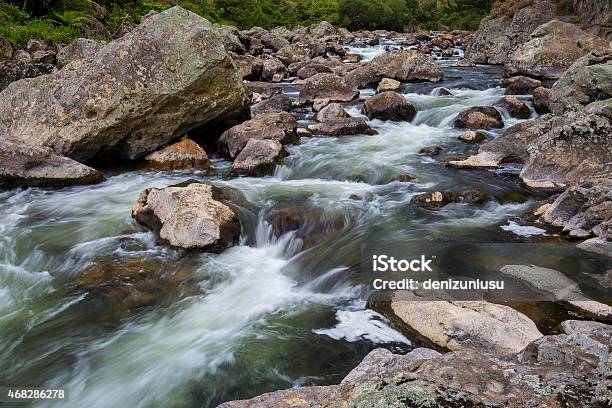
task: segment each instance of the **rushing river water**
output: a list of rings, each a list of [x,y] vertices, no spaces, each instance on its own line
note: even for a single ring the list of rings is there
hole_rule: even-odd
[[[423,146],[442,145],[446,154],[467,154],[477,148],[457,141],[458,130],[452,128],[453,117],[467,106],[493,104],[504,93],[497,85],[502,70],[494,67],[455,68],[446,60],[444,81],[439,84],[409,84],[405,96],[417,106],[418,115],[411,123],[370,121],[379,135],[338,138],[312,138],[288,149],[290,154],[273,176],[261,178],[225,178],[230,162],[215,159],[216,175],[195,171],[165,173],[134,171],[112,175],[101,185],[49,191],[34,189],[0,192],[0,385],[68,388],[71,397],[65,407],[212,407],[226,400],[251,397],[263,392],[300,385],[338,383],[372,348],[383,346],[402,351],[410,348],[410,340],[391,328],[382,316],[365,309],[367,290],[359,275],[361,243],[381,237],[418,240],[439,238],[490,241],[519,241],[529,236],[545,234],[543,229],[519,226],[517,216],[536,205],[538,198],[520,187],[512,167],[502,171],[461,171],[448,169],[437,159],[417,153]],[[184,254],[156,245],[154,237],[131,219],[131,206],[143,188],[167,186],[190,178],[203,180],[231,189],[243,223],[242,243],[220,254]],[[162,274],[183,277],[168,287],[157,287],[150,307],[120,308],[113,304],[112,292],[83,291],[75,282],[86,268],[101,261],[119,264],[148,261],[160,266]],[[434,213],[409,205],[410,196],[433,189],[458,189],[475,187],[489,192],[495,199],[484,206],[450,205]],[[281,210],[302,214],[313,229],[307,235],[292,232],[276,237],[267,221],[272,212]],[[390,181],[404,172],[417,177],[412,183]],[[440,85],[453,90],[455,97],[435,96]],[[383,49],[379,47],[352,50],[371,57]],[[348,108],[351,115],[361,115],[359,105]],[[518,122],[505,116],[506,127]]]

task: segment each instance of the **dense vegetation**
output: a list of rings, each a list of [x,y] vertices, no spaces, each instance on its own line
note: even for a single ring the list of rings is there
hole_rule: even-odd
[[[114,33],[123,22],[137,22],[141,16],[152,10],[161,11],[176,4],[188,9],[214,22],[234,25],[242,29],[258,26],[269,28],[280,25],[290,26],[311,24],[323,20],[352,29],[378,29],[399,30],[418,27],[435,30],[441,24],[452,29],[476,29],[480,20],[490,11],[492,0],[159,0],[155,1],[139,0],[101,0],[97,1],[109,11],[103,18],[97,15],[95,5],[89,0],[0,0],[0,36],[15,44],[22,44],[29,38],[36,37],[58,42],[64,42],[79,35],[96,36],[91,34],[92,18],[101,19],[108,33]]]

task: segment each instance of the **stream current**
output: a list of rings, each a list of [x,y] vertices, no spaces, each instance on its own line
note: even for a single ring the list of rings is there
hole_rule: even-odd
[[[368,121],[379,135],[305,139],[298,145],[288,147],[289,155],[272,176],[260,178],[227,178],[230,162],[214,158],[215,175],[197,171],[165,173],[137,171],[107,173],[108,181],[99,185],[56,190],[22,189],[0,192],[0,386],[28,386],[68,389],[70,399],[62,407],[213,407],[226,400],[248,398],[264,392],[301,385],[337,384],[374,347],[386,347],[402,353],[410,349],[412,342],[394,329],[380,314],[366,309],[367,287],[359,278],[360,250],[364,241],[380,239],[425,240],[441,239],[489,242],[519,242],[547,233],[539,228],[520,226],[518,217],[542,199],[521,188],[512,166],[500,171],[461,171],[446,168],[439,159],[418,153],[423,146],[442,146],[446,155],[466,155],[478,148],[458,141],[459,130],[453,128],[453,117],[468,106],[491,105],[504,94],[498,83],[503,71],[495,67],[454,68],[454,59],[442,60],[446,78],[439,84],[409,84],[404,95],[417,107],[418,114],[412,122]],[[243,227],[241,243],[220,254],[184,254],[155,244],[154,236],[131,220],[131,207],[140,192],[146,187],[163,187],[190,179],[202,180],[232,190]],[[86,291],[74,284],[85,269],[101,262],[116,264],[148,262],[160,266],[163,276],[182,276],[168,286],[154,287],[150,306],[131,308],[113,304],[113,291]],[[411,196],[425,191],[481,188],[495,199],[483,206],[453,204],[436,211],[427,211],[408,204]],[[289,231],[277,237],[268,219],[275,210],[302,215],[311,229],[304,235]],[[350,48],[369,59],[384,50],[380,47]],[[398,174],[414,175],[414,182],[391,181]],[[441,85],[451,90],[455,96],[436,96]],[[362,115],[360,104],[346,108],[352,116]],[[519,122],[504,115],[505,128]],[[59,406],[40,401],[30,406]],[[495,130],[488,138],[497,137],[504,130]],[[287,85],[287,93],[294,96],[296,91]]]

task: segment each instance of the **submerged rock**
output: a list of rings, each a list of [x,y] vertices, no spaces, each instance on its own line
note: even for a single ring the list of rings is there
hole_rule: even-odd
[[[297,122],[293,116],[285,112],[277,113],[265,113],[258,115],[254,118],[233,127],[223,133],[219,139],[219,143],[222,148],[230,158],[235,158],[246,145],[250,139],[273,139],[278,141],[282,144],[293,144],[299,142],[296,132],[297,126]]]
[[[198,169],[207,169],[211,168],[211,163],[204,149],[195,142],[188,139],[186,139],[173,144],[159,151],[152,153],[145,157],[149,168],[160,170]]]
[[[220,252],[238,241],[240,230],[240,225],[237,214],[229,207],[216,199],[217,194],[215,188],[209,185],[196,182],[161,188],[148,188],[141,192],[132,209],[132,216],[137,222],[154,231],[160,242],[175,247],[186,249],[196,249],[211,252]]]
[[[443,150],[443,148],[439,146],[429,146],[423,148],[419,150],[418,154],[423,154],[433,156],[439,155]]]
[[[455,119],[455,127],[459,128],[476,129],[482,129],[503,128],[504,125],[503,120],[499,112],[494,107],[488,106],[478,106],[474,107],[468,108],[459,113]]]
[[[18,139],[29,144],[51,147],[57,152],[80,161],[94,159],[139,158],[185,135],[188,131],[214,121],[219,121],[233,117],[242,109],[244,97],[241,75],[225,50],[221,39],[212,25],[197,15],[179,7],[174,7],[147,19],[135,29],[121,38],[105,45],[92,60],[77,61],[52,74],[12,84],[0,95],[0,136]]]
[[[487,202],[491,199],[488,194],[479,190],[473,189],[469,189],[469,190],[450,192],[435,191],[416,195],[411,198],[410,202],[415,205],[425,208],[439,208],[451,203],[480,204]]]
[[[50,187],[55,188],[75,185],[94,184],[102,182],[106,179],[101,172],[70,159],[57,154],[48,147],[29,146],[19,142],[0,139],[0,189],[20,187]]]
[[[409,121],[413,119],[416,114],[416,108],[405,98],[397,92],[387,91],[375,95],[367,99],[364,103],[364,110],[369,119],[376,119],[398,121]]]
[[[232,168],[232,172],[254,176],[260,176],[271,172],[277,162],[284,156],[284,152],[282,144],[278,141],[273,139],[257,140],[259,139],[249,139],[246,145],[234,160]]]

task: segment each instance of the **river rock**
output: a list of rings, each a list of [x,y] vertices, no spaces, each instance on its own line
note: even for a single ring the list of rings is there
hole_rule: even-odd
[[[275,82],[282,82],[287,72],[287,69],[281,61],[274,57],[268,56],[270,57],[265,58],[263,62],[261,76],[262,80],[266,81]]]
[[[561,125],[554,124],[549,132],[533,141],[528,147],[529,157],[519,176],[522,182],[528,187],[535,190],[554,191],[561,191],[579,182],[582,178],[601,172],[612,172],[612,123],[610,118],[590,113],[588,106],[584,112],[573,112],[566,115],[561,119],[568,123]]]
[[[469,190],[445,192],[447,191],[437,191],[419,194],[412,197],[410,203],[418,206],[424,208],[434,209],[439,208],[451,203],[482,204],[491,200],[488,194],[482,191],[474,189],[467,189]]]
[[[319,73],[305,80],[300,89],[300,99],[310,101],[317,99],[327,99],[333,102],[348,102],[354,100],[359,96],[359,92],[355,87],[351,85],[343,78],[331,73]]]
[[[499,112],[494,107],[488,106],[478,106],[474,107],[468,108],[459,113],[455,119],[455,127],[459,128],[476,129],[480,129],[503,128],[504,125],[503,120]]]
[[[505,95],[527,95],[531,94],[537,88],[542,86],[542,84],[539,80],[523,76],[514,76],[509,78],[505,78],[500,81],[500,86],[505,88]]]
[[[578,184],[569,188],[558,197],[543,215],[543,221],[556,226],[563,227],[563,231],[571,236],[583,236],[587,237],[595,235],[605,239],[612,238],[610,227],[612,226],[612,178],[610,172],[597,174],[587,178]]]
[[[230,158],[234,159],[246,145],[250,139],[273,139],[278,141],[282,144],[293,144],[299,141],[296,134],[297,122],[293,116],[285,112],[277,113],[265,113],[257,115],[256,117],[233,127],[223,133],[219,139],[219,143],[224,151]]]
[[[397,92],[402,91],[403,87],[402,83],[393,79],[387,78],[383,78],[380,82],[377,88],[377,93],[380,93],[390,91]]]
[[[504,66],[507,74],[512,75],[519,74],[547,78],[558,78],[578,59],[592,51],[604,51],[610,48],[606,41],[598,37],[588,34],[575,25],[556,20],[552,20],[534,30],[531,34],[531,40],[519,46],[509,57]]]
[[[276,162],[280,160],[284,154],[283,147],[279,141],[274,139],[266,139],[262,140],[256,139],[249,139],[246,145],[234,160],[232,168],[232,172],[254,176],[260,176],[268,173],[272,171]]]
[[[336,103],[330,103],[315,114],[314,120],[318,122],[324,122],[341,118],[347,118],[351,116],[343,109],[342,104]]]
[[[375,119],[399,121],[409,121],[413,119],[416,114],[416,108],[405,98],[399,93],[391,91],[380,93],[366,99],[364,103],[364,110],[369,119]]]
[[[145,157],[149,168],[160,170],[198,169],[207,169],[211,168],[211,163],[204,149],[195,142],[188,139],[186,139],[168,146],[161,150],[150,154]]]
[[[250,107],[252,117],[265,113],[270,113],[287,112],[291,111],[292,107],[292,101],[287,95],[283,94],[278,94],[262,101]]]
[[[106,179],[103,174],[92,168],[79,163],[73,160],[59,155],[48,147],[29,146],[22,143],[8,140],[0,139],[0,189],[4,189],[20,187],[48,187],[55,188],[75,185],[94,184],[102,182]]]
[[[504,110],[512,117],[523,119],[528,119],[531,115],[531,111],[527,105],[523,102],[517,99],[515,96],[510,95],[503,97],[493,105]]]
[[[348,118],[344,118],[330,119],[320,123],[314,123],[308,126],[308,130],[314,135],[331,136],[335,136],[335,137],[361,134],[368,135],[373,135],[378,133],[368,125],[363,118],[353,117]]]
[[[554,85],[551,89],[550,100],[549,104],[551,112],[557,115],[567,111],[580,110],[585,106],[596,101],[612,98],[612,53],[600,53],[594,52],[583,57],[576,61]]]
[[[363,88],[378,85],[382,79],[387,78],[403,82],[420,81],[439,82],[443,77],[443,72],[440,66],[433,57],[419,53],[415,51],[396,50],[384,53],[367,62],[363,62],[359,67],[349,72],[345,76],[347,82],[358,88]]]
[[[533,99],[534,109],[538,114],[543,115],[550,112],[549,102],[551,93],[550,89],[545,88],[540,86],[534,90],[532,95]]]
[[[433,156],[439,155],[443,150],[443,148],[439,146],[428,146],[419,150],[418,154],[423,154]]]
[[[0,92],[6,88],[12,83],[19,80],[27,78],[33,78],[53,73],[55,70],[55,66],[48,64],[35,64],[14,60],[9,60],[0,62]],[[0,136],[2,133],[2,126],[0,123]],[[0,100],[0,107],[2,106],[2,102]]]
[[[57,55],[57,66],[61,68],[74,61],[89,59],[91,59],[103,48],[106,43],[89,39],[82,38],[78,38],[68,45],[61,48]]]
[[[482,131],[466,131],[459,135],[458,138],[461,141],[470,144],[482,143],[486,138],[486,133]]]
[[[447,163],[448,166],[459,168],[497,168],[500,164],[509,162],[514,163],[525,163],[529,158],[528,148],[529,144],[549,131],[553,125],[553,121],[551,117],[544,117],[533,120],[525,121],[508,128],[501,137],[496,138],[482,145],[479,149],[478,154],[471,156],[464,160],[454,160]],[[564,125],[567,120],[562,117],[556,121],[560,126]]]
[[[483,350],[454,352],[438,355],[433,351],[420,348],[404,355],[397,355],[382,349],[375,350],[338,385],[299,387],[269,393],[244,401],[233,401],[222,404],[218,408],[261,408],[360,407],[430,407],[445,408],[468,407],[493,408],[503,407],[516,408],[539,408],[547,406],[565,406],[569,392],[576,408],[605,406],[610,354],[609,345],[612,338],[612,326],[588,321],[565,321],[561,326],[564,333],[537,338],[518,354],[498,355],[488,353]],[[503,323],[495,320],[492,325]],[[516,337],[515,332],[508,335]]]
[[[492,64],[504,64],[509,56],[516,47],[528,41],[533,30],[545,23],[556,18],[556,5],[548,1],[541,1],[536,3],[528,2],[526,6],[509,15],[505,13],[482,21],[473,41],[466,47],[465,58],[477,63]]]
[[[534,323],[524,315],[510,307],[481,301],[406,301],[395,300],[390,303],[390,318],[398,324],[409,328],[443,349],[455,351],[475,350],[481,352],[500,354],[508,354],[520,352],[532,341],[542,336]]]
[[[296,74],[298,78],[302,79],[306,79],[311,77],[319,73],[333,73],[332,68],[324,64],[318,63],[310,63],[303,66],[298,70]]]
[[[243,107],[244,91],[240,74],[224,48],[221,39],[212,25],[197,15],[179,7],[174,7],[147,19],[135,29],[123,37],[104,46],[92,61],[80,60],[55,73],[12,84],[0,96],[0,136],[16,138],[29,144],[47,146],[62,154],[80,161],[107,158],[139,158],[179,138],[191,130],[209,123],[234,117]]]
[[[274,84],[265,82],[257,81],[244,81],[245,88],[249,94],[255,94],[259,95],[262,100],[267,99],[272,97],[283,93],[282,84]]]
[[[183,184],[160,189],[154,188],[148,188],[141,192],[132,209],[132,216],[137,222],[154,231],[160,242],[175,247],[187,249],[196,249],[211,252],[220,252],[238,241],[240,230],[240,225],[237,215],[231,208],[217,200],[217,192],[215,188],[209,185],[196,182]]]

